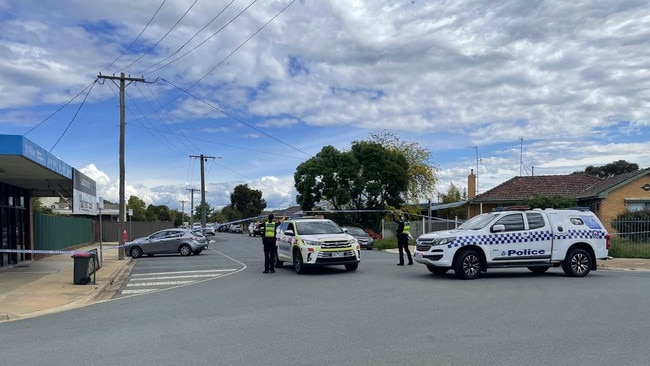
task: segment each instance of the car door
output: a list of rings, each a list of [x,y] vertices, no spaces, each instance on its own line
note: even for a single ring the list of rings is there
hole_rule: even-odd
[[[167,231],[161,231],[150,235],[146,242],[142,245],[143,253],[148,254],[152,254],[164,252],[164,246],[165,244],[164,239],[167,234]]]
[[[163,240],[164,242],[164,251],[167,253],[174,253],[178,252],[178,248],[180,247],[183,236],[184,231],[178,230],[169,230],[168,233]]]
[[[528,230],[528,239],[530,243],[530,249],[529,256],[531,261],[538,261],[542,262],[551,260],[552,248],[552,230],[550,224],[544,215],[539,212],[527,212],[525,216],[526,218]]]
[[[486,245],[490,246],[490,251],[491,260],[499,263],[512,262],[527,260],[530,244],[528,233],[525,229],[525,225],[523,213],[510,213],[502,216],[490,226],[491,236]]]

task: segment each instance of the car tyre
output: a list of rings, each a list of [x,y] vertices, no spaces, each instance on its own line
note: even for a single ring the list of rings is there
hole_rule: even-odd
[[[304,274],[306,270],[304,266],[304,264],[301,253],[298,251],[294,251],[293,260],[294,270],[295,268],[296,273],[300,274]]]
[[[574,277],[583,277],[587,275],[590,271],[592,267],[593,260],[590,254],[585,250],[580,248],[576,248],[569,251],[567,256],[563,262],[562,265],[563,270],[567,276]]]
[[[345,267],[346,271],[352,272],[357,270],[358,268],[358,263],[354,263],[350,264],[345,264]]]
[[[443,275],[447,273],[449,269],[450,268],[439,267],[428,265],[427,264],[427,269],[432,273],[436,275]]]
[[[192,250],[190,246],[186,244],[184,244],[179,247],[179,253],[183,256],[187,256],[191,254],[192,252]]]
[[[526,267],[532,272],[538,274],[542,274],[546,272],[551,267],[549,266],[543,266],[539,267],[535,266],[536,267]]]
[[[130,253],[131,257],[134,258],[139,258],[142,256],[143,252],[141,248],[137,246],[135,246],[131,248]]]
[[[479,256],[475,250],[468,250],[459,254],[455,261],[454,266],[455,275],[461,279],[465,279],[469,280],[478,278],[480,274],[481,270],[481,260]]]

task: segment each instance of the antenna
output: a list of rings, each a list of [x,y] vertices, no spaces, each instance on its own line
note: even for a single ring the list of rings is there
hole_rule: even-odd
[[[473,146],[469,148],[471,148],[475,149],[476,159],[476,192],[474,193],[478,194],[479,190],[478,187],[479,169],[479,162],[481,161],[480,157],[479,159],[478,146]]]

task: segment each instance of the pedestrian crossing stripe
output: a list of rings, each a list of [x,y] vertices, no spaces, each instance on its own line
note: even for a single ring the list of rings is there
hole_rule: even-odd
[[[123,290],[121,293],[121,294],[126,295],[138,294],[142,294],[154,291],[156,291],[156,289],[135,289],[131,290]]]
[[[137,287],[156,286],[165,286],[182,285],[192,283],[197,281],[193,281],[189,280],[190,281],[165,281],[155,282],[133,283],[129,283],[125,286],[128,287]]]
[[[150,273],[141,273],[131,274],[131,277],[154,276],[159,275],[187,274],[185,273],[212,273],[217,272],[215,273],[230,272],[238,270],[236,269],[215,269],[213,270],[205,270],[183,271],[160,272]]]
[[[218,277],[222,275],[221,273],[216,273],[214,274],[204,274],[192,275],[188,274],[188,275],[165,276],[150,277],[132,278],[131,281],[145,281],[169,279],[174,279],[179,278],[177,279],[186,278],[211,278]]]

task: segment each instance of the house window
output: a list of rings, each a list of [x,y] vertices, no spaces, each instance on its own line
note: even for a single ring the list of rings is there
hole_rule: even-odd
[[[650,211],[650,201],[628,201],[627,204],[627,209],[632,212],[641,211]]]

